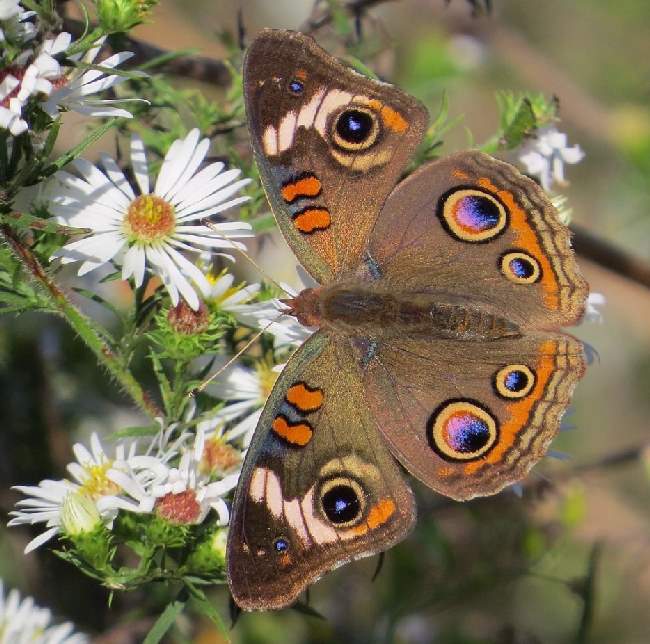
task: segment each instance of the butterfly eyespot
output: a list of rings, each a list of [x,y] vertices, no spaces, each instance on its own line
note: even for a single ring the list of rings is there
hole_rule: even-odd
[[[273,544],[273,548],[277,554],[282,554],[289,550],[289,543],[287,539],[283,537],[279,537],[274,540]]]
[[[529,367],[523,364],[514,364],[505,366],[498,371],[494,377],[494,385],[498,394],[503,398],[512,399],[522,398],[529,394],[535,383],[535,375]]]
[[[500,269],[507,279],[518,284],[531,284],[540,280],[541,276],[541,270],[539,262],[533,257],[527,253],[516,251],[511,251],[502,255],[500,259]]]
[[[380,126],[378,115],[370,109],[360,106],[352,108],[346,108],[337,115],[333,121],[332,136],[334,144],[345,151],[363,151],[375,144],[379,136]]]
[[[347,527],[355,525],[362,517],[365,506],[363,490],[357,481],[348,477],[337,477],[325,481],[321,486],[319,494],[321,509],[328,521],[338,527]]]
[[[429,443],[434,452],[444,459],[450,461],[470,461],[475,460],[483,456],[496,444],[498,436],[498,423],[488,410],[475,402],[467,400],[452,400],[444,403],[435,410],[431,416],[427,425]]]
[[[289,92],[294,95],[298,96],[302,94],[304,90],[304,83],[295,78],[290,80],[287,86]]]
[[[506,208],[495,196],[484,191],[472,188],[461,188],[451,191],[442,197],[439,208],[439,215],[444,226],[451,235],[462,241],[469,242],[488,242],[503,232],[507,224],[508,217]]]

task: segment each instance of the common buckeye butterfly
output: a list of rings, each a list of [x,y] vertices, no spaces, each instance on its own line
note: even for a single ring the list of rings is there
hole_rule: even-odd
[[[559,329],[580,321],[589,289],[578,271],[566,227],[539,186],[509,165],[477,151],[462,152],[424,165],[398,184],[399,179],[422,137],[429,117],[423,105],[395,87],[362,76],[328,55],[311,39],[295,32],[265,30],[250,44],[244,64],[244,91],[253,145],[263,184],[278,224],[295,255],[320,286],[305,290],[289,303],[289,313],[318,330],[294,354],[280,376],[262,414],[244,464],[234,502],[228,545],[228,579],[235,602],[245,609],[274,609],[287,606],[320,575],[346,562],[381,552],[405,538],[416,522],[414,497],[396,461],[435,491],[459,501],[492,494],[523,478],[546,452],[584,368],[583,345]]]

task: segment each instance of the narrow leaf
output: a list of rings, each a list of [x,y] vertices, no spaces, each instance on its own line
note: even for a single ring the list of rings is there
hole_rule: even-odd
[[[145,638],[142,644],[158,644],[175,622],[176,618],[182,613],[186,605],[186,600],[176,599],[167,606]]]

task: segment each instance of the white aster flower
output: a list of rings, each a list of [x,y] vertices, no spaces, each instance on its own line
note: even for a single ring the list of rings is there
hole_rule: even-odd
[[[229,511],[223,497],[236,486],[239,472],[229,474],[217,481],[211,481],[210,475],[200,466],[204,450],[205,438],[202,430],[198,430],[192,448],[184,450],[177,467],[164,466],[164,473],[161,477],[158,472],[145,482],[133,475],[129,476],[120,471],[110,470],[109,475],[122,489],[123,493],[119,496],[101,499],[101,505],[104,509],[108,507],[142,513],[154,512],[172,523],[179,524],[200,524],[204,519],[211,508],[217,512],[219,525],[227,525],[229,518]],[[163,467],[159,461],[158,469]]]
[[[143,99],[103,99],[96,96],[99,92],[103,92],[128,80],[126,76],[111,74],[107,71],[93,70],[83,71],[75,70],[69,75],[62,75],[56,82],[46,101],[42,102],[41,106],[52,118],[56,118],[62,109],[76,112],[83,115],[98,117],[117,117],[132,118],[132,114],[123,108],[116,106],[127,101],[143,101]],[[114,54],[97,64],[107,69],[113,69],[133,57],[133,52],[124,51]],[[92,64],[97,56],[105,39],[101,38],[84,56],[83,63]]]
[[[61,32],[55,38],[45,40],[33,61],[27,66],[22,75],[21,84],[16,97],[23,103],[32,95],[40,93],[49,95],[53,88],[53,82],[60,78],[62,73],[60,64],[54,57],[67,49],[71,42],[71,35],[66,32]]]
[[[84,635],[74,632],[74,625],[68,621],[58,625],[50,625],[52,621],[51,610],[37,606],[31,597],[21,598],[19,593],[14,588],[5,596],[3,580],[0,580],[0,644],[87,644],[88,638]]]
[[[96,500],[102,496],[115,494],[119,489],[107,476],[108,470],[114,468],[128,470],[136,455],[136,441],[130,443],[120,442],[116,445],[113,457],[108,456],[104,450],[97,434],[93,432],[90,438],[90,451],[81,443],[76,443],[72,448],[77,461],[67,465],[67,469],[72,478],[79,486],[79,491]]]
[[[86,514],[92,514],[89,504],[95,505],[101,519],[106,525],[110,525],[115,515],[115,510],[108,505],[99,504],[104,497],[119,494],[122,490],[108,475],[109,471],[118,470],[124,472],[147,468],[147,472],[154,470],[158,462],[158,458],[136,455],[135,450],[136,446],[135,442],[128,446],[123,442],[117,443],[113,458],[106,454],[97,435],[93,433],[90,440],[90,451],[82,443],[76,443],[72,448],[77,461],[66,466],[73,480],[41,481],[38,486],[17,486],[13,488],[32,498],[23,499],[16,504],[17,509],[11,513],[13,518],[8,525],[45,523],[48,529],[29,543],[24,552],[28,552],[40,546],[57,534],[67,532],[65,517],[86,509]],[[164,476],[167,470],[163,467],[157,471],[159,476]]]
[[[567,135],[558,131],[553,125],[540,130],[522,149],[519,155],[519,160],[526,169],[527,173],[538,178],[544,190],[550,191],[555,181],[561,186],[566,185],[564,174],[564,164],[575,164],[582,160],[585,155],[579,145],[567,146]]]
[[[79,486],[67,480],[43,480],[36,486],[16,486],[12,487],[28,497],[15,503],[17,510],[10,512],[12,519],[8,522],[8,526],[27,524],[45,523],[47,530],[30,541],[25,550],[26,554],[42,545],[61,532],[61,513],[68,496],[78,493]]]
[[[224,164],[220,162],[210,164],[197,172],[208,150],[209,139],[199,140],[199,131],[195,128],[185,138],[174,142],[166,155],[153,190],[150,189],[148,168],[144,146],[140,138],[134,136],[131,145],[131,163],[138,187],[137,195],[115,161],[107,155],[101,156],[101,169],[84,160],[78,159],[73,163],[81,178],[61,171],[54,176],[58,186],[52,199],[51,209],[61,224],[74,227],[89,228],[93,231],[88,237],[68,243],[54,255],[66,263],[82,261],[78,274],[83,275],[111,261],[122,266],[122,279],[133,277],[137,287],[143,283],[146,266],[161,278],[175,307],[182,296],[193,310],[198,310],[200,303],[195,287],[207,298],[212,288],[204,273],[179,251],[199,252],[204,247],[223,250],[244,248],[243,244],[234,239],[252,236],[250,224],[242,222],[228,222],[206,225],[200,221],[248,200],[247,196],[233,197],[250,179],[234,180],[242,173],[237,168],[223,172]]]

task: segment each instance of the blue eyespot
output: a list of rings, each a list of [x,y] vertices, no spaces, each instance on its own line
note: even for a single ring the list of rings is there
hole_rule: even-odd
[[[522,370],[514,370],[505,374],[504,383],[505,388],[512,392],[518,392],[524,389],[528,384],[528,376]]]
[[[288,88],[291,93],[295,95],[299,95],[303,92],[304,88],[304,84],[300,81],[296,79],[292,79],[289,83]]]
[[[511,260],[509,265],[512,273],[518,277],[523,279],[527,279],[534,275],[535,271],[535,268],[530,261],[528,261],[524,258],[519,257]]]
[[[276,552],[280,554],[286,552],[289,548],[289,544],[287,540],[283,537],[279,537],[274,541],[273,546]]]
[[[321,501],[324,513],[331,522],[335,524],[341,524],[353,521],[360,515],[361,509],[361,501],[352,485],[342,484],[331,486],[322,496]]]

